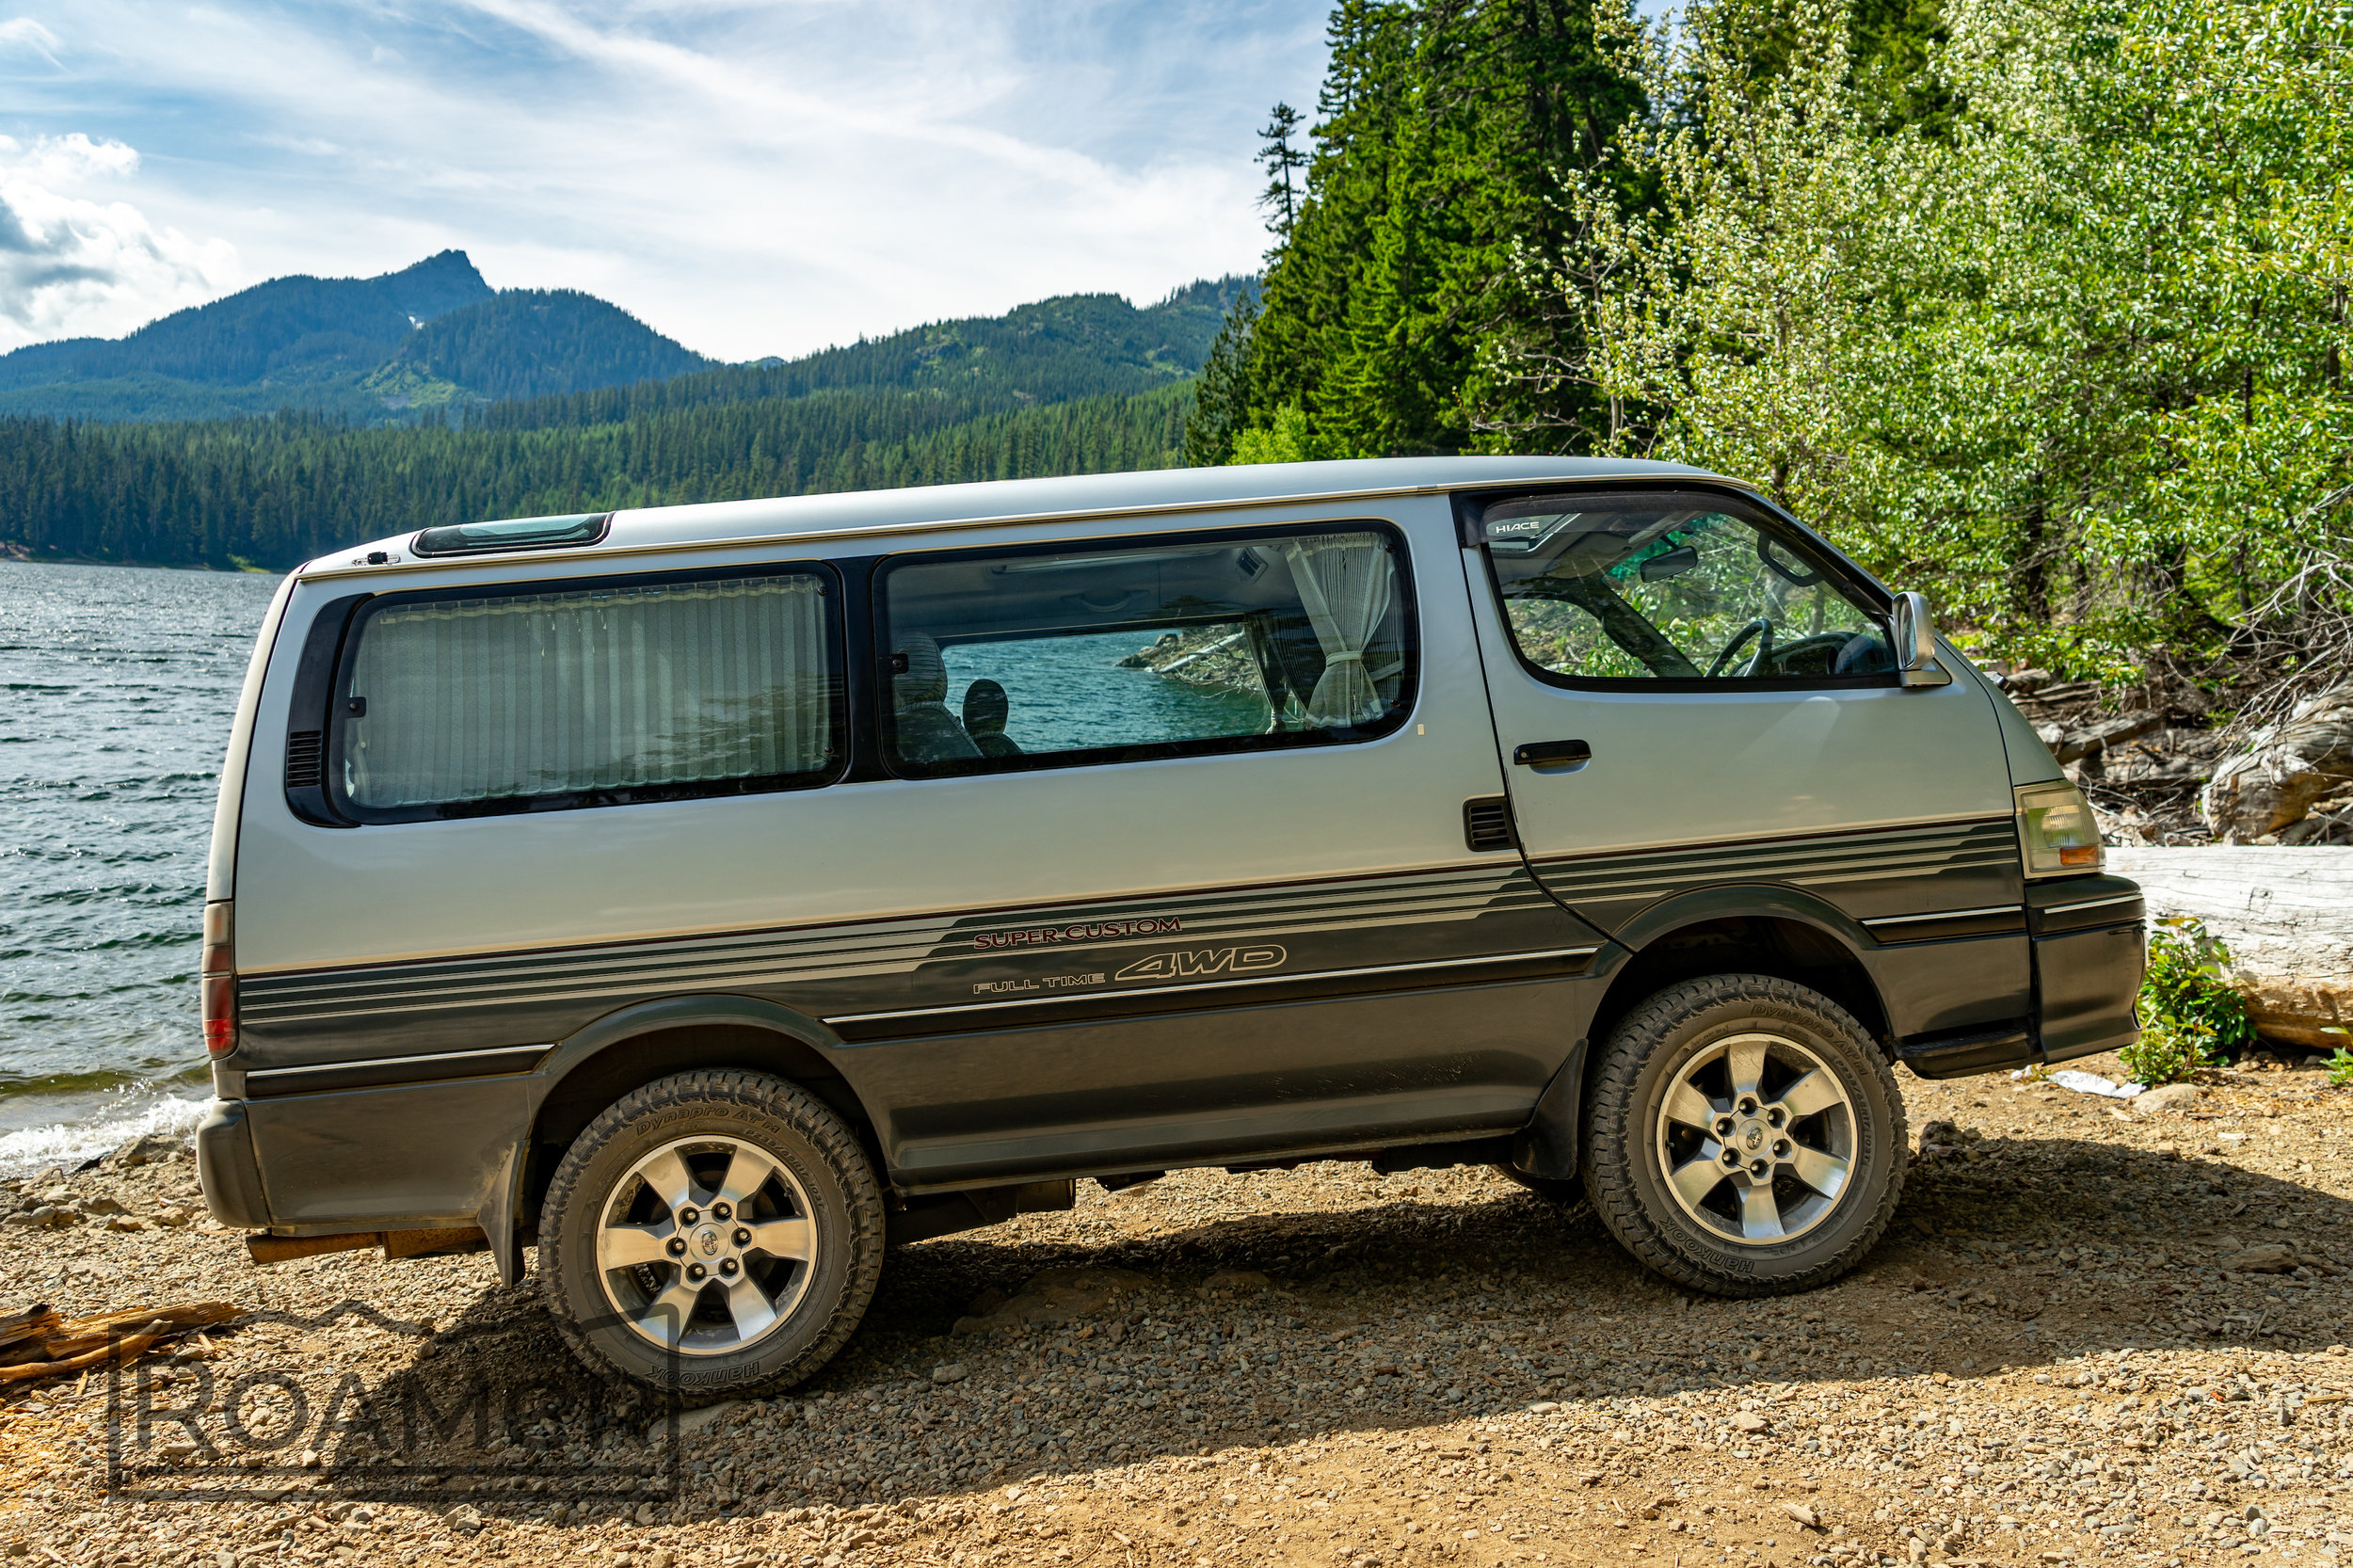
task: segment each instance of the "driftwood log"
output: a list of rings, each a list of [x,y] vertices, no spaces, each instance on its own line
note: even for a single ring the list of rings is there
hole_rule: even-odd
[[[2247,996],[2250,1019],[2265,1038],[2323,1051],[2353,1047],[2353,846],[2111,848],[2107,852],[2109,868],[2143,886],[2152,920],[2180,915],[2198,916],[2233,953],[2228,978]]]
[[[110,1364],[126,1364],[163,1340],[235,1320],[243,1310],[232,1303],[212,1302],[156,1308],[136,1308],[66,1320],[47,1305],[38,1305],[0,1320],[0,1384],[79,1371]]]

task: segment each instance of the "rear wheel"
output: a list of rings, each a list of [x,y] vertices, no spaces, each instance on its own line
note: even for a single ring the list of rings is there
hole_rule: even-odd
[[[656,1080],[614,1104],[574,1141],[551,1183],[540,1218],[543,1291],[568,1343],[586,1361],[689,1396],[738,1396],[792,1385],[824,1366],[854,1332],[872,1294],[883,1256],[883,1205],[869,1162],[855,1135],[830,1109],[792,1083],[749,1071],[704,1070]]]
[[[1653,996],[1620,1023],[1601,1053],[1583,1145],[1586,1184],[1606,1226],[1644,1264],[1685,1286],[1717,1294],[1745,1296],[1790,1292],[1819,1285],[1855,1267],[1885,1228],[1901,1192],[1907,1138],[1902,1102],[1886,1060],[1849,1013],[1821,994],[1775,977],[1724,974],[1684,983]]]

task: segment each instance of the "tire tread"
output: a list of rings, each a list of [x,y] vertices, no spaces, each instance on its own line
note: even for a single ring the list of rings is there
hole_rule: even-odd
[[[864,1148],[855,1133],[831,1108],[801,1087],[783,1079],[745,1069],[706,1068],[669,1076],[632,1091],[598,1115],[573,1142],[552,1178],[540,1212],[542,1298],[566,1344],[588,1366],[633,1379],[638,1375],[604,1354],[578,1324],[563,1288],[560,1258],[562,1215],[578,1197],[584,1170],[595,1154],[625,1129],[664,1114],[691,1115],[693,1108],[724,1103],[787,1121],[814,1145],[842,1182],[848,1198],[851,1272],[822,1330],[790,1366],[767,1377],[708,1392],[709,1400],[757,1397],[788,1389],[815,1372],[841,1350],[862,1321],[879,1282],[886,1221],[883,1199]]]
[[[1851,1016],[1825,995],[1778,977],[1727,972],[1687,981],[1653,995],[1622,1018],[1601,1052],[1591,1094],[1580,1162],[1588,1193],[1605,1228],[1646,1268],[1693,1290],[1722,1297],[1748,1299],[1810,1290],[1854,1269],[1881,1238],[1900,1200],[1906,1174],[1909,1133],[1904,1103],[1888,1060]],[[1801,1273],[1772,1278],[1737,1277],[1704,1268],[1679,1250],[1650,1219],[1632,1182],[1597,1179],[1598,1170],[1628,1171],[1641,1151],[1627,1145],[1628,1128],[1646,1138],[1635,1101],[1637,1080],[1648,1057],[1648,1044],[1665,1037],[1701,1013],[1765,997],[1816,1013],[1830,1031],[1851,1035],[1881,1081],[1894,1118],[1887,1130],[1894,1157],[1888,1185],[1869,1224],[1835,1253]]]

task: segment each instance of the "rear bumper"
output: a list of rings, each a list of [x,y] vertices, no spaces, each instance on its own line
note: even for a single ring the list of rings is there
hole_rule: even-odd
[[[243,1228],[260,1228],[269,1224],[266,1202],[242,1101],[215,1099],[194,1137],[200,1181],[210,1212],[222,1224]]]

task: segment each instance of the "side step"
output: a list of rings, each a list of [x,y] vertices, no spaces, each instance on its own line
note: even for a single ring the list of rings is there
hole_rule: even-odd
[[[1897,1048],[1897,1060],[1921,1078],[1933,1080],[1969,1076],[2026,1064],[2038,1059],[2036,1041],[2025,1028],[2014,1025],[1963,1033],[1899,1041]]]
[[[1076,1180],[1061,1179],[987,1188],[935,1195],[910,1200],[905,1208],[886,1215],[886,1244],[894,1246],[1002,1223],[1019,1213],[1068,1210],[1075,1207]]]
[[[245,1240],[253,1263],[270,1265],[305,1257],[380,1246],[386,1260],[486,1251],[488,1247],[488,1237],[477,1226],[344,1233],[319,1236],[283,1237],[264,1233],[248,1235]]]

